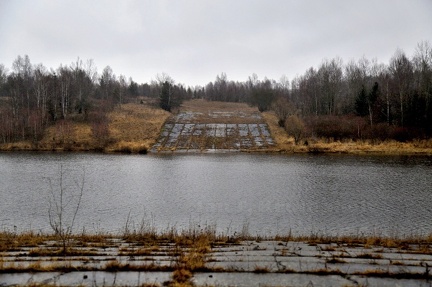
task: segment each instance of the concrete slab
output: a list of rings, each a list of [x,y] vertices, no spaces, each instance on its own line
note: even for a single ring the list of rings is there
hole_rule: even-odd
[[[420,253],[420,249],[414,246],[410,249],[404,250],[396,248],[368,247],[363,246],[349,247],[332,243],[328,244],[311,244],[304,242],[268,240],[270,241],[244,241],[237,244],[226,244],[213,247],[206,255],[206,272],[195,272],[193,282],[198,286],[327,286],[410,286],[428,286],[432,277],[430,270],[432,263],[432,252]],[[119,238],[108,242],[101,246],[78,246],[73,249],[77,255],[69,256],[59,256],[37,255],[34,250],[49,250],[55,248],[46,243],[33,247],[26,247],[2,252],[0,281],[2,286],[25,285],[29,282],[43,284],[95,286],[134,286],[144,283],[156,283],[162,286],[171,277],[171,272],[164,271],[163,266],[172,268],[176,266],[180,250],[185,253],[189,252],[188,247],[180,247],[173,244],[159,244],[154,248],[143,242],[132,243]],[[40,269],[67,266],[69,271],[55,272],[25,272],[36,266]],[[104,269],[111,262],[131,267],[131,271],[115,271],[109,272]],[[162,270],[158,272],[147,272],[137,271],[131,266],[153,266]],[[20,272],[6,272],[11,267],[18,268]],[[73,269],[84,271],[77,272]]]
[[[182,151],[186,150],[191,151],[210,151],[235,150],[255,148],[265,148],[274,144],[266,124],[261,123],[262,119],[260,114],[248,114],[241,112],[234,113],[234,112],[213,111],[208,113],[208,119],[202,113],[190,112],[182,112],[170,119],[162,130],[159,138],[156,144],[152,147],[151,151],[156,152],[168,150],[171,151]],[[221,123],[221,121],[229,121],[234,118],[238,120],[243,118],[249,121],[252,119],[257,123]],[[207,122],[213,118],[215,122]],[[204,122],[199,122],[202,118]]]

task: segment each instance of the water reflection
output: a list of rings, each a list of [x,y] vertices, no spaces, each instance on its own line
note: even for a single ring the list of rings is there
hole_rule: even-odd
[[[165,229],[171,226],[186,228],[194,224],[215,224],[219,231],[228,232],[240,231],[246,225],[252,234],[270,234],[293,232],[308,234],[315,232],[338,234],[372,233],[397,234],[431,233],[432,199],[431,193],[432,159],[427,157],[399,157],[331,155],[267,155],[241,154],[149,155],[145,156],[123,155],[27,153],[0,154],[0,229],[10,229],[16,226],[21,230],[49,230],[47,215],[47,178],[57,179],[60,165],[66,172],[67,188],[74,188],[74,180],[80,179],[84,170],[86,183],[82,204],[78,216],[76,230],[121,232],[127,222],[138,227],[143,219],[155,224],[158,229]]]

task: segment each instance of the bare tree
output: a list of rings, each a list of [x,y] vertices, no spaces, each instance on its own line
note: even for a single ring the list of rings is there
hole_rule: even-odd
[[[94,95],[95,86],[97,78],[97,74],[93,65],[93,60],[88,60],[85,66],[83,62],[79,57],[76,62],[72,63],[70,68],[72,73],[72,83],[73,105],[74,110],[81,114],[85,114],[86,116],[90,105],[90,98]]]
[[[331,60],[324,60],[320,67],[318,71],[320,86],[322,97],[322,105],[321,109],[323,114],[333,115],[338,114],[340,109],[337,105],[339,102],[342,83],[342,58],[335,58]]]
[[[119,85],[118,100],[120,105],[123,104],[124,98],[125,97],[127,92],[128,86],[126,79],[127,78],[123,75],[120,75],[119,78]]]
[[[404,126],[405,122],[405,110],[407,98],[409,97],[411,81],[412,73],[413,68],[411,63],[403,51],[398,49],[393,57],[391,58],[389,68],[395,88],[394,93],[398,98],[400,115],[399,116],[401,126]]]
[[[83,194],[85,181],[85,171],[84,171],[80,182],[74,180],[75,190],[71,190],[66,187],[65,178],[65,172],[61,164],[58,181],[54,184],[52,179],[48,177],[49,187],[49,211],[48,209],[49,222],[51,227],[62,243],[62,253],[66,255],[69,241],[72,235],[73,229],[78,211],[79,211]]]
[[[227,99],[228,93],[227,89],[228,83],[228,81],[226,73],[222,73],[219,75],[217,75],[216,79],[214,84],[215,96],[214,100],[219,101],[226,101]]]
[[[60,66],[59,70],[58,68],[58,73],[59,87],[61,113],[62,119],[66,119],[66,118],[69,113],[71,105],[71,94],[72,82],[73,78],[72,71],[66,66]]]
[[[114,90],[114,85],[116,81],[116,77],[112,70],[110,66],[106,66],[103,70],[99,82],[101,90],[101,95],[102,99],[111,101],[113,100]]]
[[[431,126],[432,120],[432,46],[428,41],[424,41],[419,43],[417,47],[413,58],[414,70],[414,83],[416,91],[418,95],[417,103],[418,101],[421,106],[416,109],[416,114],[423,119],[423,126]]]
[[[275,113],[278,118],[278,124],[280,127],[284,127],[285,123],[286,120],[289,115],[293,113],[293,107],[285,97],[279,97],[271,104],[272,109]]]
[[[3,90],[3,86],[6,82],[7,78],[7,70],[3,64],[0,64],[0,96],[4,95],[2,94]]]

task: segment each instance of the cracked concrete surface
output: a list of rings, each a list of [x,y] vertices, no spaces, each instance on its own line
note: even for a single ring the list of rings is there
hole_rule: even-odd
[[[165,125],[162,130],[159,139],[152,149],[153,152],[170,151],[204,151],[219,150],[234,151],[254,149],[265,149],[274,146],[274,142],[272,138],[267,125],[263,120],[259,113],[211,111],[207,113],[186,111],[173,116]]]
[[[405,249],[331,243],[325,244],[313,244],[305,242],[283,241],[245,241],[235,244],[213,244],[210,251],[206,256],[205,270],[194,272],[193,282],[199,286],[356,286],[430,286],[432,259],[432,253],[420,250],[414,244]],[[176,259],[175,251],[177,247],[171,243],[158,244],[156,248],[143,247],[138,244],[117,239],[104,247],[92,246],[76,248],[80,254],[75,256],[62,256],[30,255],[35,248],[26,247],[21,249],[2,253],[2,262],[3,270],[0,276],[0,286],[27,285],[31,283],[65,285],[98,286],[132,286],[144,283],[156,283],[161,285],[170,279],[171,273],[170,267],[174,267]],[[36,264],[39,266],[62,265],[73,267],[61,272],[31,272],[25,270]],[[129,266],[130,270],[117,270],[107,271],[105,267],[113,261]],[[146,271],[138,270],[130,266],[149,266],[151,263],[153,270]],[[21,268],[20,272],[6,272],[8,264]],[[51,245],[39,246],[48,250]]]

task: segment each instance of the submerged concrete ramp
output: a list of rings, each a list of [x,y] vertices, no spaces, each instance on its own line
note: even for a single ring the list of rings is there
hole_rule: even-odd
[[[217,151],[265,150],[275,145],[270,133],[268,126],[262,118],[259,112],[227,111],[209,111],[204,113],[195,111],[184,111],[170,118],[164,126],[157,142],[152,149],[153,152],[174,151],[190,151],[194,152]]]

